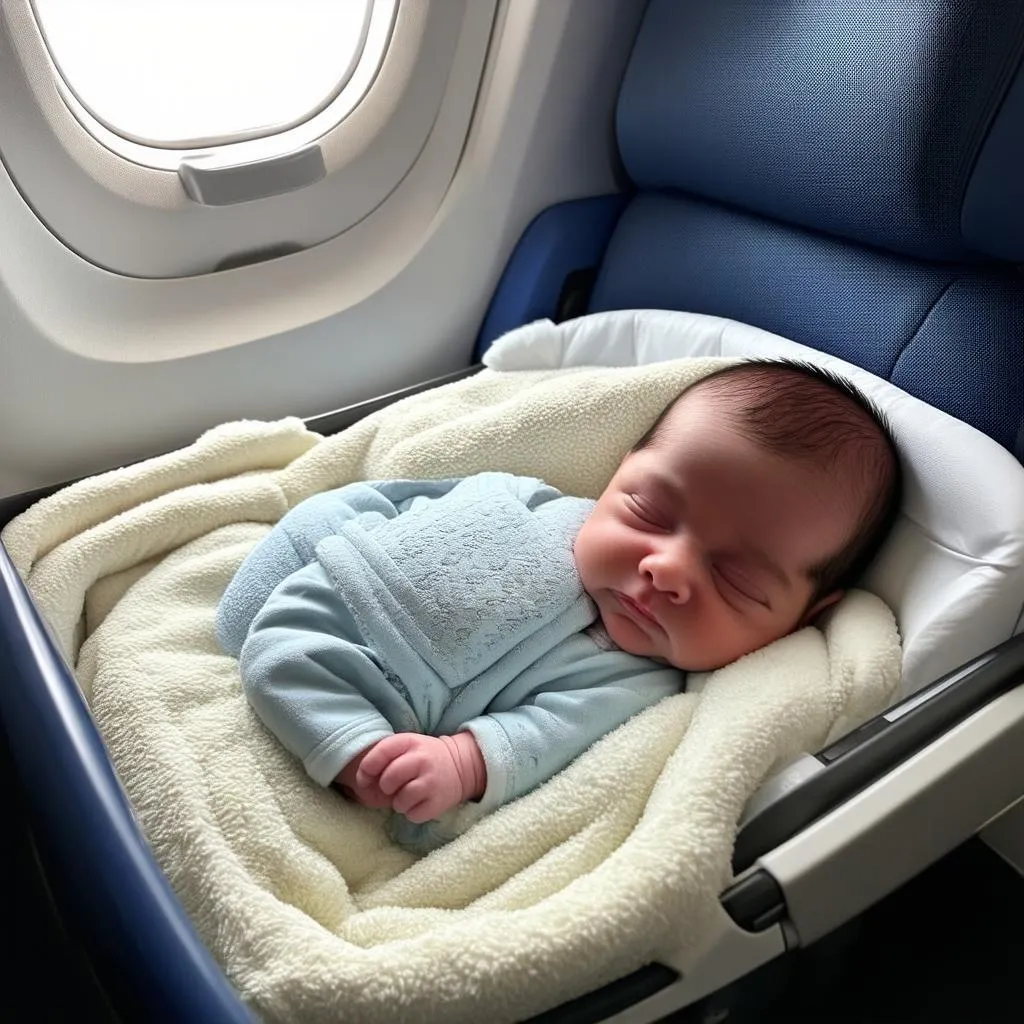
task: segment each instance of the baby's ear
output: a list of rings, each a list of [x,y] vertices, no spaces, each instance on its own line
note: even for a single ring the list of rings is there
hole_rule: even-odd
[[[839,601],[845,594],[844,590],[838,589],[819,599],[812,604],[800,619],[799,628],[812,624],[817,617],[825,610]]]

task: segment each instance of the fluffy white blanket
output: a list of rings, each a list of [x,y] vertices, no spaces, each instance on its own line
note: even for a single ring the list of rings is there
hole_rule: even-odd
[[[229,424],[211,431],[187,449],[79,483],[37,505],[6,527],[2,538],[73,666],[152,848],[204,940],[252,1009],[269,1021],[510,1021],[529,1016],[623,975],[667,951],[699,948],[729,877],[732,844],[743,805],[775,763],[823,743],[883,707],[899,682],[900,650],[893,615],[866,592],[848,595],[820,631],[810,627],[703,679],[695,691],[666,700],[613,732],[542,788],[477,824],[451,844],[421,860],[387,843],[379,816],[318,788],[263,728],[241,696],[236,664],[216,649],[213,610],[245,553],[288,508],[316,492],[362,478],[453,476],[489,469],[541,476],[567,492],[596,496],[624,452],[670,398],[721,361],[695,358],[633,368],[527,372],[492,371],[403,401],[326,440],[309,433],[299,421]]]

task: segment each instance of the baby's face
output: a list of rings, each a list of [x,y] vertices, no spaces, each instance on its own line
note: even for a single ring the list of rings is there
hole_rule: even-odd
[[[857,525],[848,492],[822,472],[773,455],[736,433],[715,408],[715,399],[697,392],[680,402],[665,421],[653,445],[626,457],[580,532],[573,551],[584,587],[596,603],[605,627],[618,646],[633,654],[662,659],[686,671],[718,668],[791,632],[841,595],[831,595],[807,607],[815,588],[807,571],[837,553]]]

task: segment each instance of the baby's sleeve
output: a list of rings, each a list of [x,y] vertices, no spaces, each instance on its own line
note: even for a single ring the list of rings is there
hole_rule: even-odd
[[[302,761],[309,775],[321,785],[328,785],[352,758],[395,731],[420,731],[414,711],[362,641],[356,622],[319,565],[314,563],[291,574],[272,593],[256,615],[239,654],[240,673],[246,698],[264,723],[291,753]]]
[[[487,787],[482,800],[488,810],[521,796],[562,770],[592,744],[642,710],[682,690],[685,676],[675,668],[620,652],[608,652],[588,657],[582,646],[589,643],[578,636],[571,638],[530,670],[534,685],[511,707],[499,708],[465,723],[460,727],[472,732],[481,749],[487,769]]]

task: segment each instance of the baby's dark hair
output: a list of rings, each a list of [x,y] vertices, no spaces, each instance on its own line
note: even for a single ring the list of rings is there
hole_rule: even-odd
[[[667,416],[687,395],[710,393],[727,401],[726,412],[744,436],[767,451],[830,471],[840,464],[856,477],[863,493],[857,527],[840,551],[808,572],[815,585],[811,603],[836,590],[854,585],[878,552],[898,516],[902,499],[902,470],[891,427],[885,414],[853,384],[835,373],[812,364],[793,360],[749,360],[712,372],[675,398],[633,448],[634,452],[654,443]]]

